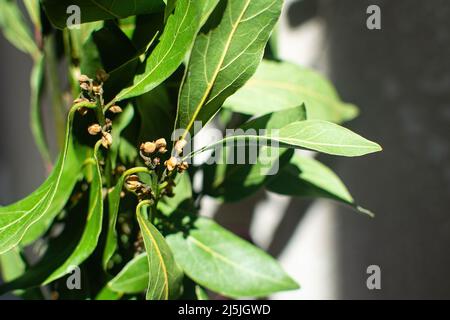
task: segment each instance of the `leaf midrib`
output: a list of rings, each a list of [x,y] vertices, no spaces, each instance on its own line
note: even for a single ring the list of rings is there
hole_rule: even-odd
[[[247,0],[246,4],[235,23],[232,25],[232,29],[230,33],[224,48],[222,52],[221,58],[220,58],[212,77],[211,81],[208,81],[208,79],[205,79],[207,83],[207,88],[199,103],[196,107],[192,117],[187,126],[185,131],[180,139],[184,139],[189,132],[201,109],[205,103],[214,85],[214,83],[221,69],[223,64],[232,40],[240,23],[248,8],[251,0]],[[208,40],[211,36],[211,34],[208,34]],[[206,62],[206,54],[204,59]],[[231,13],[231,6],[229,9]]]
[[[216,251],[215,251],[197,239],[192,236],[188,236],[188,240],[192,241],[194,245],[196,245],[202,250],[213,256],[214,256],[223,261],[223,262],[243,271],[254,275],[260,278],[265,279],[271,282],[279,285],[286,286],[287,284],[286,282],[282,282],[266,276],[262,274],[254,272],[253,270],[249,269],[246,268],[238,264],[224,256]]]
[[[138,215],[139,220],[141,220],[141,223],[145,230],[148,234],[150,239],[151,240],[159,259],[161,263],[161,266],[163,270],[164,280],[164,289],[165,293],[164,293],[166,301],[168,298],[168,291],[169,293],[168,284],[168,278],[167,269],[165,263],[165,262],[159,249],[159,247],[151,232],[141,215]]]

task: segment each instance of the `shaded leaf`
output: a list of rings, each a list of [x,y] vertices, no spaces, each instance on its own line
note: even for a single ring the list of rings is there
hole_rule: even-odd
[[[73,149],[72,140],[72,123],[76,107],[73,107],[69,113],[68,117],[65,141],[64,147],[58,161],[51,174],[43,184],[34,192],[27,197],[15,203],[5,207],[0,207],[0,254],[8,251],[19,243],[30,228],[36,223],[41,220],[46,221],[50,221],[58,214],[65,204],[78,177],[71,169],[80,165],[77,161],[76,157],[70,156],[75,154]],[[35,238],[35,234],[30,238]],[[43,229],[39,226],[38,229]]]
[[[175,12],[169,17],[164,29],[164,31],[157,45],[145,62],[145,70],[141,74],[137,74],[134,78],[133,85],[123,90],[117,95],[116,100],[121,100],[141,95],[155,88],[170,76],[179,66],[182,62],[185,55],[191,47],[199,28],[202,12],[202,8],[204,0],[178,0],[176,4]]]
[[[149,266],[146,252],[135,257],[129,262],[125,266],[108,284],[108,287],[113,291],[120,293],[126,293],[128,294],[144,292],[147,288],[149,283]]]
[[[80,9],[81,14],[80,18],[82,23],[100,20],[117,19],[123,18],[134,15],[142,14],[146,14],[163,11],[165,6],[163,0],[137,0],[131,1],[99,0],[42,0],[42,4],[49,19],[55,26],[61,29],[66,28],[67,20],[71,13],[67,13],[67,8],[72,5],[77,5]]]
[[[189,277],[201,285],[211,290],[230,297],[248,297],[253,296],[258,297],[265,296],[278,291],[285,290],[297,289],[298,285],[284,272],[275,260],[266,253],[221,227],[211,220],[203,218],[198,218],[187,235],[180,233],[169,235],[167,239],[177,261]]]
[[[7,0],[0,0],[0,26],[6,39],[9,41],[20,50],[31,55],[37,60],[40,54],[38,48],[33,40],[33,39],[21,12],[15,1]]]
[[[284,195],[306,197],[320,197],[333,199],[347,204],[355,208],[361,212],[373,216],[369,211],[358,206],[344,184],[336,174],[329,168],[315,159],[297,155],[291,159],[290,164],[282,169],[272,181],[267,185],[267,190]]]
[[[183,274],[174,260],[173,255],[163,236],[161,234],[143,215],[142,211],[139,206],[137,212],[137,217],[146,249],[149,274],[149,280],[147,288],[146,298],[149,300],[165,300],[177,298],[181,292],[181,286]]]
[[[315,71],[286,62],[278,62],[263,60],[255,74],[242,88],[224,102],[224,107],[228,108],[236,112],[253,115],[259,115],[294,107],[305,103],[309,119],[320,119],[338,123],[353,119],[358,113],[357,108],[353,105],[342,102],[331,83]]]
[[[266,43],[281,11],[282,0],[262,0],[258,1],[244,0],[229,0],[220,24],[206,35],[200,34],[197,38],[193,47],[185,79],[183,83],[179,98],[177,120],[177,127],[186,130],[185,135],[192,129],[194,121],[201,121],[203,125],[210,120],[219,109],[227,97],[234,93],[240,87],[252,76],[261,60]]]
[[[76,247],[68,259],[51,274],[44,282],[45,285],[59,278],[72,271],[71,268],[74,266],[78,266],[89,257],[96,248],[102,227],[103,213],[102,177],[100,171],[100,167],[97,156],[97,148],[99,144],[98,142],[94,151],[95,166],[90,187],[88,212],[83,234]]]
[[[125,179],[128,175],[140,172],[145,172],[149,169],[142,167],[136,167],[124,173],[119,179],[113,189],[109,192],[108,197],[108,227],[105,246],[102,259],[102,264],[104,269],[107,270],[108,263],[111,258],[115,252],[117,248],[117,234],[116,227],[117,219],[119,212],[119,208],[121,197],[121,193]]]

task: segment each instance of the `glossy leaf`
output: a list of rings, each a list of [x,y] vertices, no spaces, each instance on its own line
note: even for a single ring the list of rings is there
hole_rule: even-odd
[[[0,207],[0,253],[4,253],[17,245],[32,226],[39,221],[50,221],[60,212],[71,193],[71,187],[77,181],[78,176],[72,170],[77,158],[73,156],[67,156],[71,153],[74,154],[72,142],[72,122],[76,109],[74,106],[71,110],[68,116],[65,144],[62,152],[56,165],[51,174],[43,184],[34,192],[27,197],[15,203],[5,207]],[[43,228],[38,227],[39,231]]]
[[[108,284],[108,286],[111,290],[116,292],[129,294],[136,293],[144,292],[147,288],[149,283],[149,267],[148,263],[147,254],[143,253],[135,257],[129,262],[125,266]]]
[[[83,234],[76,247],[68,259],[51,274],[44,282],[45,285],[59,278],[72,271],[71,267],[79,265],[89,257],[96,248],[102,227],[103,213],[102,177],[100,171],[100,167],[97,156],[97,150],[94,150],[94,156],[95,162],[92,179],[90,186],[88,212]]]
[[[223,161],[213,166],[209,165],[205,165],[205,181],[214,180],[204,186],[206,194],[219,197],[225,201],[235,201],[240,200],[252,194],[269,181],[287,164],[292,156],[293,152],[283,148],[271,148],[267,146],[262,146],[254,149],[254,153],[258,152],[258,155],[249,156],[247,161],[242,164],[236,164],[237,160],[236,153],[241,152],[250,153],[250,148],[244,151],[238,147],[232,149],[224,148],[222,157]],[[248,122],[240,127],[244,130],[249,130],[253,129],[257,132],[262,129],[269,130],[278,129],[292,122],[306,120],[306,112],[304,106],[302,106],[268,114]],[[234,162],[225,161],[230,154]]]
[[[167,236],[167,240],[174,253],[176,259],[187,275],[201,285],[211,290],[230,297],[248,297],[253,296],[258,297],[265,296],[278,291],[285,290],[297,289],[298,285],[285,273],[274,259],[264,252],[219,226],[211,220],[203,218],[198,218],[187,235],[180,233]]]
[[[162,12],[165,6],[163,0],[137,0],[131,1],[99,0],[42,0],[42,4],[49,19],[56,27],[62,29],[67,27],[67,20],[73,12],[67,13],[68,8],[72,5],[77,5],[80,9],[81,14],[80,18],[82,23],[100,20],[119,19],[134,15],[151,13],[156,12]]]
[[[116,100],[121,100],[141,95],[155,88],[165,80],[178,68],[186,54],[191,47],[200,26],[200,21],[202,16],[203,4],[204,0],[177,0],[174,14],[169,17],[163,33],[157,45],[145,62],[145,71],[141,74],[137,74],[134,79],[133,85],[121,91],[116,98]]]
[[[161,234],[144,216],[138,206],[137,217],[146,249],[149,274],[149,280],[147,288],[146,298],[149,300],[166,300],[175,298],[179,296],[181,292],[181,285],[183,274],[174,259],[171,251],[164,238]]]
[[[280,129],[278,141],[292,146],[305,148],[333,155],[348,156],[360,156],[371,153],[381,151],[381,147],[377,144],[366,139],[346,128],[340,126],[333,123],[320,120],[306,120],[292,123]]]
[[[25,272],[26,268],[26,264],[23,260],[20,253],[20,249],[17,247],[5,253],[0,255],[0,268],[2,279],[5,282],[11,281],[19,277]]]
[[[320,119],[338,123],[353,119],[357,114],[357,108],[353,105],[342,102],[331,83],[315,71],[286,62],[278,62],[263,60],[255,74],[245,85],[225,102],[224,107],[228,108],[236,112],[252,115],[259,115],[293,107],[300,105],[305,103],[309,119]]]
[[[9,41],[20,50],[31,55],[37,60],[40,54],[39,50],[34,41],[16,1],[6,0],[0,0],[0,26],[6,39]]]
[[[271,146],[275,146],[278,142],[280,147],[303,148],[317,151],[328,154],[352,157],[356,156],[360,156],[371,153],[381,151],[381,147],[376,143],[368,140],[355,133],[350,130],[333,123],[320,120],[306,120],[291,123],[277,131],[267,132],[263,134],[238,134],[227,137],[215,143],[209,145],[197,150],[186,156],[188,158],[207,150],[213,149],[220,145],[224,145],[230,141],[234,141],[246,143],[252,145],[264,142]]]
[[[193,47],[185,79],[179,97],[177,127],[186,130],[185,134],[191,131],[194,121],[201,121],[203,125],[210,120],[219,109],[227,97],[234,93],[240,87],[252,76],[261,60],[265,46],[281,11],[282,0],[262,0],[258,1],[244,0],[229,0],[221,21],[219,25],[208,33],[199,35]]]
[[[347,204],[355,208],[361,212],[373,216],[373,214],[357,205],[345,185],[335,173],[329,168],[315,159],[308,157],[297,155],[291,159],[290,164],[283,168],[272,181],[267,185],[267,190],[284,195],[306,197],[320,197],[333,199]]]

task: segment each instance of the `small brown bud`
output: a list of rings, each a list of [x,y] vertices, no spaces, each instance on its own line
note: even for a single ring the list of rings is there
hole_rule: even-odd
[[[94,124],[88,127],[88,131],[90,135],[96,135],[102,131],[102,127],[98,124]]]
[[[90,91],[90,84],[86,82],[82,82],[84,83],[80,83],[80,85],[81,89],[86,91]]]
[[[131,191],[135,191],[141,187],[142,185],[143,184],[139,181],[139,177],[136,175],[131,175],[126,179],[125,184],[126,188]]]
[[[155,141],[156,147],[158,152],[162,154],[166,153],[167,151],[166,146],[167,148],[167,143],[165,139],[164,138],[160,138]]]
[[[92,88],[92,89],[94,93],[94,94],[98,95],[102,95],[103,93],[103,89],[101,85],[94,85]]]
[[[179,164],[178,169],[179,172],[182,172],[188,169],[189,166],[187,162],[185,161],[183,161],[183,162]]]
[[[177,155],[181,154],[183,150],[184,147],[186,146],[187,142],[185,139],[180,139],[182,140],[178,140],[175,144],[174,148]]]
[[[106,132],[104,132],[101,141],[103,142],[101,142],[104,148],[105,147],[107,149],[111,146],[113,141],[112,136],[110,133]]]
[[[104,124],[103,129],[105,132],[109,132],[112,128],[112,121],[108,118],[106,118],[105,121],[105,126]]]
[[[103,69],[99,69],[96,73],[96,77],[99,82],[104,82],[109,78],[109,74],[104,70]]]
[[[80,84],[85,83],[87,83],[91,81],[91,79],[86,75],[80,75],[78,79]]]
[[[170,171],[174,170],[178,163],[178,161],[174,156],[170,157],[167,161],[165,161],[164,165],[168,168],[166,169]]]
[[[165,139],[163,138],[159,138],[161,139],[157,139],[155,142],[157,148],[166,147],[167,147],[167,144]]]
[[[115,114],[120,113],[123,111],[121,107],[117,105],[114,105],[110,107],[109,110],[111,112]]]
[[[151,154],[155,152],[156,148],[156,147],[155,143],[151,142],[144,142],[146,143],[142,143],[140,147],[140,150],[147,154]]]

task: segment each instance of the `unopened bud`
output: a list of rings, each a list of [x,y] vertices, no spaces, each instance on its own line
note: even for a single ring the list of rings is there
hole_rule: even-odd
[[[88,127],[88,131],[90,135],[96,135],[102,131],[102,127],[98,124],[94,124]]]
[[[155,143],[151,142],[144,142],[146,143],[142,143],[140,147],[140,150],[147,154],[151,154],[155,152],[156,148],[156,147]]]
[[[101,141],[102,145],[107,149],[111,146],[113,141],[112,136],[110,133],[106,132],[104,132]]]
[[[80,83],[80,87],[81,89],[86,91],[90,91],[90,84],[86,82],[82,82],[84,83]]]
[[[86,75],[80,75],[78,79],[80,84],[89,82],[92,80]]]
[[[184,161],[178,165],[178,171],[181,172],[182,172],[188,169],[189,166],[187,162],[185,161]]]
[[[132,175],[126,178],[125,184],[126,188],[131,191],[135,191],[141,187],[142,185],[143,184],[139,181],[139,177],[136,175]]]
[[[164,165],[168,168],[166,169],[170,171],[174,170],[178,163],[178,162],[176,158],[172,156],[173,157],[171,157],[166,161],[165,161]]]
[[[183,150],[184,147],[186,146],[187,142],[185,139],[180,139],[182,140],[178,140],[175,144],[174,148],[177,155],[181,154]]]
[[[117,105],[114,105],[110,107],[109,110],[111,112],[115,114],[120,113],[123,111],[121,107]]]
[[[109,74],[104,70],[103,69],[99,69],[96,73],[96,77],[98,81],[103,82],[104,82],[109,78]]]
[[[159,153],[163,154],[167,152],[166,146],[167,148],[167,143],[165,139],[164,138],[160,138],[155,141],[156,147]]]
[[[102,95],[103,93],[103,89],[101,85],[94,85],[92,88],[92,89],[94,93],[94,94],[98,95]]]

